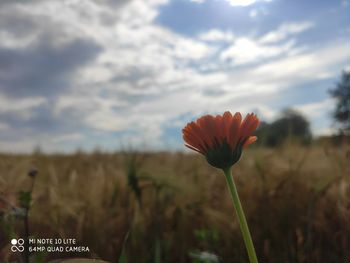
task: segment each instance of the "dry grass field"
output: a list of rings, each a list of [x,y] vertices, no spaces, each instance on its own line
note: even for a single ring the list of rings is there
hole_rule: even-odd
[[[172,153],[135,153],[131,152],[112,154],[96,152],[92,154],[78,153],[71,155],[44,155],[39,153],[31,155],[0,155],[0,192],[2,200],[0,204],[0,262],[17,262],[17,257],[9,250],[11,238],[23,236],[23,220],[14,214],[4,200],[18,207],[18,193],[29,188],[33,179],[26,174],[34,167],[39,171],[35,181],[29,218],[31,236],[43,238],[76,238],[81,245],[89,246],[90,252],[77,255],[69,253],[32,254],[33,262],[46,262],[53,259],[76,256],[101,259],[111,262],[146,263],[151,262],[157,263],[212,262],[248,262],[241,234],[222,172],[211,168],[202,157],[196,154]],[[295,144],[287,144],[277,149],[253,148],[245,151],[242,160],[234,166],[233,172],[250,227],[260,261],[272,263],[284,262],[342,263],[350,262],[350,147],[344,145],[340,147],[321,145],[302,147]]]

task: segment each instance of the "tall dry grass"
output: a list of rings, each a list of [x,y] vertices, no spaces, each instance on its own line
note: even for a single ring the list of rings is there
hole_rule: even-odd
[[[93,154],[77,153],[73,155],[43,155],[38,153],[30,156],[0,155],[0,196],[13,205],[17,205],[18,193],[30,187],[27,172],[34,166],[39,172],[33,194],[33,200],[30,212],[30,231],[32,236],[54,238],[61,237],[76,238],[81,245],[89,246],[91,253],[79,254],[52,254],[42,255],[45,262],[52,258],[81,256],[104,259],[113,262],[122,261],[132,263],[155,262],[248,262],[239,228],[232,206],[223,175],[217,170],[210,168],[201,156],[181,153],[129,153],[107,154],[97,152]],[[350,148],[346,146],[338,147],[324,146],[300,147],[294,144],[288,144],[275,150],[260,148],[248,150],[233,171],[246,213],[260,261],[272,263],[299,262],[331,263],[350,262]],[[8,215],[9,208],[2,202],[0,220],[0,262],[10,262],[16,260],[9,250],[9,240],[15,234],[19,236],[23,234],[23,225],[20,219]]]

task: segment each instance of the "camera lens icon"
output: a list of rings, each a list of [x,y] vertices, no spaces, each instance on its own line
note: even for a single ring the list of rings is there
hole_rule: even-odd
[[[18,239],[12,239],[11,242],[11,251],[14,252],[23,252],[24,250],[24,239],[20,239],[22,238]]]

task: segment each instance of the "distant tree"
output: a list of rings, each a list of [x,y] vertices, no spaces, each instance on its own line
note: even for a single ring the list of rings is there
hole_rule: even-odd
[[[340,128],[345,132],[350,132],[350,71],[343,71],[342,74],[340,82],[338,82],[335,88],[331,90],[330,91],[331,96],[336,99],[337,102],[336,107],[333,113],[333,116],[336,121],[340,124]]]
[[[309,123],[305,117],[298,112],[292,109],[285,109],[282,113],[280,118],[270,124],[263,122],[257,131],[258,136],[261,144],[268,146],[273,147],[277,146],[281,144],[288,138],[295,138],[304,144],[310,143],[312,137]]]

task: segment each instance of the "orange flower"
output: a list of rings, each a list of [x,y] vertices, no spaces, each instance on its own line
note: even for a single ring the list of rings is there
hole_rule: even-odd
[[[257,136],[251,136],[259,124],[259,120],[256,115],[252,113],[247,115],[243,121],[240,113],[236,112],[234,116],[229,112],[227,111],[222,115],[213,116],[211,115],[205,115],[193,122],[187,124],[183,130],[183,138],[186,143],[185,146],[204,155],[207,159],[208,163],[217,168],[226,169],[230,167],[240,159],[243,147],[250,145],[257,140]]]

